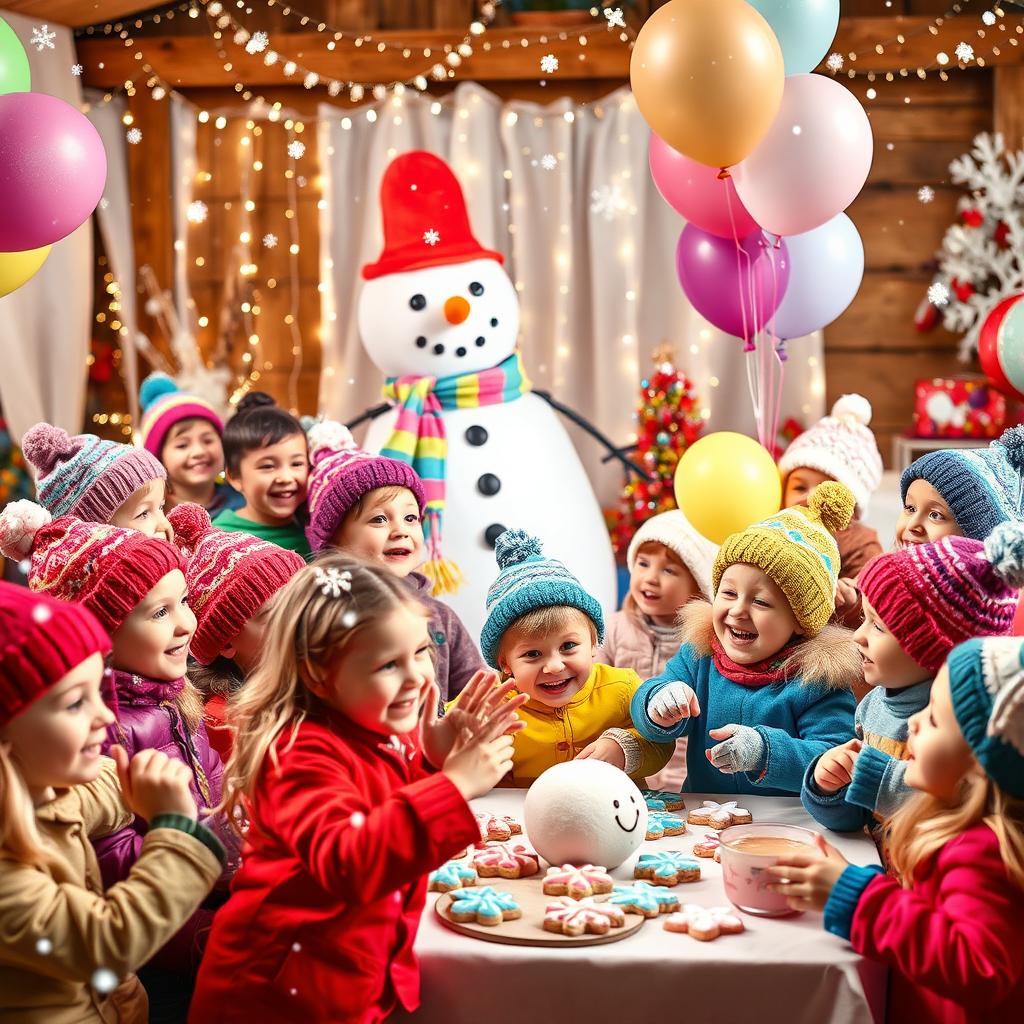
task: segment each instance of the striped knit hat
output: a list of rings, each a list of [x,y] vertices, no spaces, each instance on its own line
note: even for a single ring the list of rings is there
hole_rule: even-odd
[[[309,518],[306,534],[312,551],[317,552],[327,547],[349,510],[366,494],[375,489],[392,486],[405,488],[412,491],[422,516],[425,506],[425,496],[420,478],[408,463],[371,453],[358,447],[347,427],[333,420],[314,423],[307,433],[311,465],[307,488],[307,503]]]
[[[1018,636],[968,640],[950,653],[947,663],[953,709],[964,737],[987,775],[1005,792],[1019,799],[1024,798],[1024,641]]]
[[[82,607],[55,600],[45,595],[32,593],[23,587],[0,581],[0,726],[6,725],[66,675],[93,654],[106,654],[110,649],[110,640],[92,614]]]
[[[1014,523],[1004,523],[984,542],[954,535],[933,543],[918,544],[878,555],[867,564],[858,577],[857,585],[907,655],[929,672],[936,673],[954,646],[974,636],[997,636],[1010,634],[1017,601],[1017,590],[1024,582],[1021,566],[1024,555],[1024,527]]]
[[[186,419],[198,418],[210,422],[218,433],[223,436],[224,426],[222,418],[214,406],[199,396],[181,391],[173,379],[165,373],[152,373],[142,383],[139,394],[142,411],[141,423],[135,434],[136,444],[160,459],[167,435],[174,425]]]
[[[19,560],[30,557],[29,586],[32,591],[44,592],[57,599],[81,604],[94,614],[106,631],[112,635],[158,582],[171,571],[185,568],[184,558],[173,544],[138,532],[109,525],[85,522],[72,516],[62,516],[54,520],[45,509],[29,501],[22,500],[9,504],[0,515],[0,554]]]
[[[848,525],[854,508],[854,495],[845,485],[831,481],[820,484],[811,494],[807,507],[796,506],[789,508],[726,538],[719,551],[712,570],[712,581],[716,592],[725,569],[732,564],[743,563],[759,567],[783,591],[804,634],[810,638],[821,632],[835,611],[835,597],[840,566],[840,557],[834,534]]]
[[[35,475],[38,500],[53,517],[72,514],[89,521],[104,523],[141,487],[150,481],[166,479],[166,471],[158,459],[148,452],[89,434],[71,436],[63,429],[44,422],[31,427],[22,438],[22,450]]]
[[[190,605],[197,619],[197,627],[191,642],[190,653],[200,664],[209,665],[236,639],[248,620],[257,614],[266,603],[305,563],[300,555],[244,533],[226,532],[213,528],[208,512],[197,504],[185,503],[174,507],[168,516],[175,530],[175,542],[187,559],[186,576]]]
[[[507,530],[497,537],[495,552],[499,569],[498,577],[488,590],[487,603],[488,616],[481,634],[481,647],[485,660],[494,668],[499,668],[498,655],[502,637],[512,624],[527,613],[546,607],[570,607],[578,609],[592,620],[597,630],[599,645],[604,641],[604,622],[601,606],[595,598],[585,591],[574,575],[559,561],[543,557],[541,541],[522,530]]]

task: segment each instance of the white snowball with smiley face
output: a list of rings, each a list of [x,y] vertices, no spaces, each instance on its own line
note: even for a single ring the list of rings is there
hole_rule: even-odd
[[[608,763],[588,759],[558,764],[547,770],[531,786],[525,799],[524,824],[528,839],[543,858],[553,864],[596,864],[610,869],[618,866],[635,852],[644,840],[647,826],[647,807],[640,790],[626,774]]]

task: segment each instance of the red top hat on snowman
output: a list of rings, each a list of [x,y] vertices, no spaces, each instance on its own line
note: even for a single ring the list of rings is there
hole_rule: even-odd
[[[390,274],[485,258],[504,263],[502,253],[483,248],[472,233],[461,187],[453,172],[443,160],[426,151],[411,151],[394,158],[382,177],[380,195],[384,234],[384,247],[377,261],[363,266],[361,275],[367,280]]]

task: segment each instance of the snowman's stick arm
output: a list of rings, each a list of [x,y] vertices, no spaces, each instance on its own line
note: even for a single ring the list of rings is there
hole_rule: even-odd
[[[587,420],[573,410],[554,399],[550,393],[533,387],[532,393],[542,398],[556,411],[565,416],[596,440],[607,452],[607,458],[613,458],[619,461],[627,468],[643,479],[654,479],[638,465],[623,455],[624,449],[617,448],[609,439]]]
[[[351,431],[356,427],[367,421],[372,421],[390,410],[394,407],[389,403],[385,402],[366,410],[358,416],[344,425]]]

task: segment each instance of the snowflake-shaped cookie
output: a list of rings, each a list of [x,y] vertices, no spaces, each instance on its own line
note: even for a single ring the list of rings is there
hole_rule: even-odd
[[[664,920],[663,925],[666,930],[688,934],[692,937],[701,941],[709,941],[723,934],[737,934],[745,930],[744,923],[732,908],[723,906],[707,908],[693,904],[685,904],[680,912],[672,914]]]
[[[662,838],[666,836],[672,836],[684,834],[687,830],[685,821],[679,816],[655,810],[648,813],[647,829],[645,838],[650,841]]]
[[[574,900],[580,900],[597,894],[610,893],[613,888],[613,880],[604,867],[587,864],[580,867],[567,864],[560,867],[554,866],[549,868],[543,881],[544,894],[556,896],[566,896]]]
[[[522,826],[511,816],[498,816],[485,811],[474,813],[479,827],[482,841],[506,842],[514,835],[522,835]]]
[[[717,833],[705,833],[704,838],[695,843],[692,850],[695,856],[720,860],[720,851],[721,841]]]
[[[690,824],[702,825],[721,830],[731,825],[748,823],[752,821],[752,816],[748,810],[738,807],[735,800],[720,803],[710,800],[704,800],[700,808],[693,809],[689,813],[688,820]]]
[[[521,843],[502,843],[494,842],[487,845],[473,855],[473,865],[481,877],[491,877],[518,878],[535,874],[540,870],[537,854],[529,847]]]
[[[645,879],[656,885],[674,886],[682,882],[694,882],[700,879],[700,867],[697,861],[677,851],[663,851],[665,852],[640,853],[635,869],[635,878]]]
[[[685,809],[685,803],[681,793],[673,791],[645,789],[641,791],[649,810],[673,812],[677,810]]]
[[[605,903],[596,903],[590,897],[577,900],[564,896],[546,906],[543,925],[546,930],[567,935],[579,935],[585,932],[595,934],[605,934],[613,927],[622,927],[625,923],[625,913],[620,907]]]
[[[436,870],[431,872],[428,877],[428,890],[435,892],[447,892],[467,886],[475,885],[477,878],[476,870],[464,861],[450,860]]]
[[[452,920],[464,923],[475,921],[480,925],[498,926],[503,920],[511,920],[521,917],[522,912],[517,901],[508,892],[499,892],[489,886],[478,889],[456,889],[450,894],[452,901],[447,911],[448,915]]]
[[[679,909],[680,903],[678,897],[645,881],[639,881],[632,885],[616,885],[609,900],[611,904],[621,907],[625,912],[640,914],[648,918],[656,917],[662,913],[670,913]]]

